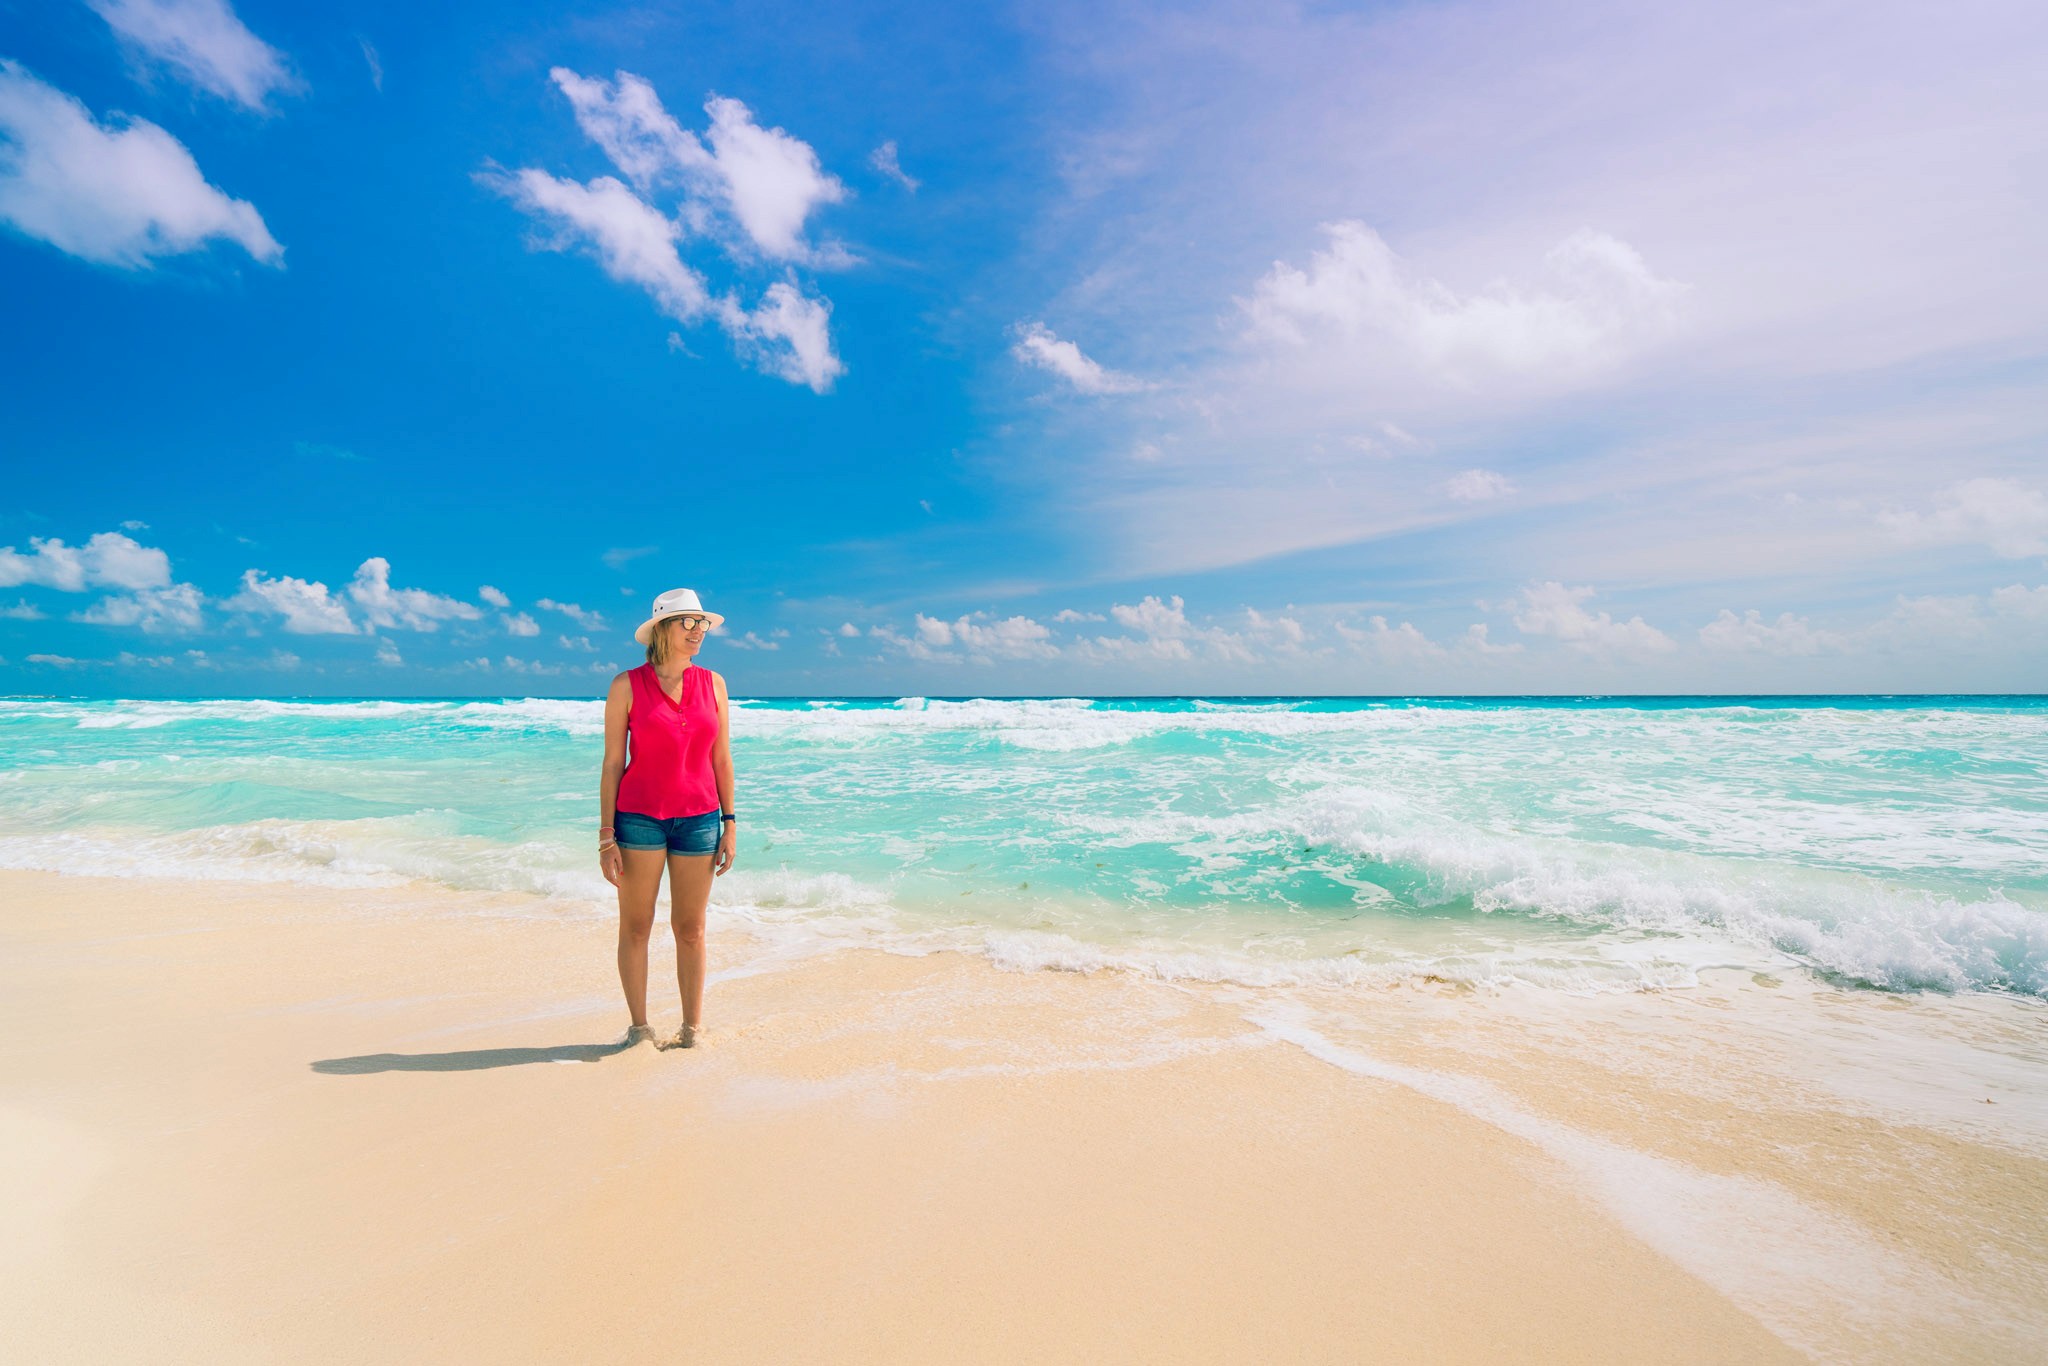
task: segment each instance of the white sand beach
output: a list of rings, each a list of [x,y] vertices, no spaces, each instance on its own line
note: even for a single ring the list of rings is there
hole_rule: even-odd
[[[2024,1095],[1981,1096],[1971,1075],[1907,1123],[1880,1078],[1804,1080],[1769,1031],[1830,1019],[1859,1036],[1893,1018],[1980,1059],[2042,1045],[2038,1003],[1851,996],[1789,981],[1598,997],[1398,989],[1320,1003],[1114,973],[1003,972],[970,955],[850,952],[780,963],[714,913],[707,1041],[698,1049],[621,1051],[609,924],[539,900],[415,887],[372,890],[0,873],[0,1182],[0,1303],[14,1359],[41,1361],[1360,1361],[2014,1360],[2048,1323],[2048,1171]],[[670,959],[656,953],[656,1026],[674,1027]],[[1781,1011],[1727,1008],[1734,991],[1785,1002]]]

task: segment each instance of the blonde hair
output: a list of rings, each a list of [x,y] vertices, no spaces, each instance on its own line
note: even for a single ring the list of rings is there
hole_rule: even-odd
[[[646,650],[646,660],[659,670],[668,664],[674,651],[671,641],[671,629],[679,618],[672,616],[657,622]]]

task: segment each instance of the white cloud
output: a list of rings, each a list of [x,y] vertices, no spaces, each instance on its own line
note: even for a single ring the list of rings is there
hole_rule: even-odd
[[[602,614],[584,609],[575,604],[559,602],[549,598],[541,598],[536,604],[539,608],[559,613],[569,618],[585,630],[601,630],[606,626]]]
[[[844,622],[838,629],[838,635],[845,638],[857,638],[861,633],[859,628],[850,622]]]
[[[1939,495],[1935,509],[1929,513],[1889,512],[1879,514],[1879,522],[1908,544],[1983,544],[2005,559],[2048,555],[2048,494],[2010,479],[1974,478],[1950,486]]]
[[[632,182],[644,188],[680,179],[686,173],[700,173],[708,167],[711,156],[694,134],[682,128],[667,112],[650,84],[641,77],[620,71],[615,85],[598,78],[586,78],[564,67],[551,68],[550,77],[570,101],[580,128]]]
[[[1513,606],[1515,626],[1527,635],[1552,637],[1581,650],[1620,653],[1660,653],[1675,650],[1675,641],[1637,616],[1625,622],[1616,622],[1607,611],[1589,612],[1582,604],[1596,593],[1590,585],[1572,588],[1555,581],[1527,585]]]
[[[528,213],[556,224],[557,232],[540,243],[552,251],[585,247],[611,279],[643,289],[669,317],[688,326],[710,316],[730,336],[737,350],[771,374],[825,393],[845,368],[830,346],[828,301],[807,296],[793,283],[779,280],[767,288],[759,305],[748,311],[730,295],[712,296],[702,274],[683,261],[677,247],[684,230],[613,177],[598,177],[585,185],[529,168],[510,176],[483,177]]]
[[[1053,621],[1063,624],[1089,622],[1101,622],[1107,620],[1103,614],[1083,612],[1073,609],[1064,609],[1054,615]]]
[[[379,637],[375,660],[378,664],[390,667],[402,666],[404,662],[402,656],[395,643],[389,636]]]
[[[882,143],[870,153],[869,164],[880,173],[899,184],[913,195],[920,187],[920,182],[908,174],[900,165],[897,143],[892,139]]]
[[[86,0],[126,43],[171,69],[194,86],[259,111],[271,93],[292,90],[297,84],[281,54],[253,34],[240,20],[226,0]],[[375,55],[364,43],[365,54],[375,68]]]
[[[899,649],[912,658],[930,662],[959,662],[963,659],[984,664],[996,659],[1014,660],[1055,658],[1062,652],[1051,640],[1051,631],[1041,623],[1021,615],[996,620],[986,613],[970,613],[950,621],[916,612],[911,635],[907,636],[887,625],[870,626],[867,634]],[[836,641],[827,640],[828,651],[836,652]]]
[[[444,620],[477,620],[483,615],[478,607],[460,600],[418,589],[393,589],[389,582],[390,564],[384,557],[372,557],[363,562],[347,590],[349,597],[361,611],[364,623],[370,628],[398,627],[419,631],[434,631]]]
[[[1058,657],[1060,650],[1051,643],[1049,628],[1022,614],[998,620],[982,612],[964,615],[951,622],[917,613],[914,620],[915,636],[907,639],[883,628],[874,632],[891,641],[915,658],[933,660],[955,659],[959,657],[945,651],[958,650],[977,663],[997,659],[1038,659]]]
[[[499,608],[505,608],[510,606],[509,596],[493,586],[486,585],[479,588],[478,593],[479,599],[491,606]]]
[[[1253,608],[1246,608],[1246,614],[1249,631],[1269,647],[1288,653],[1298,652],[1307,642],[1307,633],[1300,620],[1284,615],[1269,616]]]
[[[558,635],[557,642],[560,647],[564,649],[587,653],[593,653],[597,650],[594,644],[585,636],[570,637],[565,635]]]
[[[358,629],[342,601],[332,595],[324,583],[283,576],[272,579],[263,577],[258,570],[249,569],[242,575],[242,591],[221,605],[229,610],[280,615],[283,619],[283,629],[294,634],[355,634]]]
[[[829,333],[830,302],[806,296],[792,283],[778,282],[769,286],[760,305],[744,314],[720,315],[742,353],[750,355],[763,369],[793,383],[801,383],[822,395],[846,369],[832,349]]]
[[[556,222],[562,230],[543,244],[554,251],[586,246],[606,273],[615,280],[641,288],[651,296],[667,316],[686,324],[694,323],[713,308],[703,277],[680,259],[677,247],[682,229],[612,176],[600,176],[585,185],[529,167],[508,177],[483,178],[529,214]]]
[[[1150,637],[1178,638],[1187,635],[1191,629],[1185,614],[1183,598],[1177,595],[1166,601],[1155,595],[1149,595],[1136,605],[1114,604],[1111,609],[1111,617],[1120,625]]]
[[[845,368],[830,345],[828,300],[808,294],[792,277],[772,282],[751,309],[733,292],[714,293],[699,270],[683,260],[678,244],[689,238],[711,238],[742,264],[770,262],[819,266],[844,265],[852,259],[837,244],[814,245],[803,235],[808,218],[821,206],[845,198],[845,185],[823,171],[811,146],[778,129],[760,127],[742,102],[713,96],[705,105],[711,124],[702,138],[673,119],[645,79],[623,71],[611,83],[557,66],[550,75],[570,102],[579,125],[632,184],[604,175],[583,185],[530,167],[509,175],[489,170],[478,178],[557,230],[546,247],[586,247],[613,279],[640,287],[674,320],[687,325],[709,317],[725,331],[739,353],[767,372],[824,394]],[[673,215],[661,211],[648,197],[666,188],[682,195]],[[670,349],[687,351],[679,332],[669,334]]]
[[[73,618],[78,621],[115,626],[136,626],[145,632],[194,631],[202,625],[203,594],[192,584],[173,584],[159,589],[139,589],[128,595],[105,598]]]
[[[72,593],[90,588],[142,589],[161,588],[170,585],[169,559],[163,550],[143,546],[119,532],[95,533],[83,547],[71,547],[60,539],[30,538],[30,552],[22,555],[11,546],[0,549],[0,588],[32,583]]]
[[[80,665],[81,661],[73,657],[47,653],[33,653],[26,656],[27,662],[61,668],[76,667]]]
[[[1505,645],[1494,644],[1489,638],[1489,627],[1481,622],[1470,625],[1460,643],[1462,647],[1482,656],[1517,653],[1524,650],[1524,645],[1516,641]]]
[[[2048,620],[2048,584],[2030,588],[2017,584],[1993,590],[1989,598],[1991,611],[2006,615]]]
[[[1859,638],[1883,650],[1920,651],[1938,647],[1994,647],[2048,643],[2040,632],[2048,623],[2048,584],[2032,587],[2014,584],[1991,591],[1984,599],[1971,595],[1901,595],[1888,615],[1857,634]]]
[[[2048,418],[2026,364],[2048,311],[2048,273],[2011,270],[2048,237],[2048,177],[2012,175],[2035,154],[2048,108],[2038,6],[1999,0],[1939,26],[1909,8],[1871,8],[1845,28],[1838,12],[1735,0],[1703,27],[1688,8],[1574,0],[1386,6],[1248,6],[1197,0],[1166,25],[1146,6],[1065,11],[1061,68],[1115,98],[1051,118],[1064,144],[1096,147],[1109,174],[1075,178],[1036,238],[1005,264],[1029,291],[1010,318],[1058,317],[1102,357],[1162,382],[1141,434],[1120,402],[1099,413],[1019,404],[1008,445],[1037,498],[1017,509],[1074,560],[1068,581],[1147,581],[1261,558],[1289,596],[1326,597],[1278,555],[1412,534],[1402,549],[1433,560],[1466,545],[1441,497],[1442,480],[1467,466],[1507,467],[1546,512],[1494,533],[1494,560],[1578,584],[1757,581],[1739,600],[1761,603],[1832,574],[1863,592],[1893,591],[1897,569],[1871,519],[1906,491],[1982,474],[2048,489],[2039,472]],[[1397,305],[1431,282],[1415,312],[1470,330],[1473,300],[1563,301],[1574,318],[1588,291],[1542,270],[1544,250],[1586,224],[1635,249],[1652,280],[1686,282],[1669,309],[1627,313],[1629,270],[1594,266],[1595,282],[1619,285],[1621,327],[1589,350],[1558,346],[1549,364],[1503,370],[1519,353],[1476,343],[1464,369],[1372,327],[1347,336],[1335,319],[1311,310],[1292,344],[1237,309],[1275,258],[1305,278],[1331,239],[1303,225],[1351,220],[1375,227],[1393,250]],[[1385,419],[1420,437],[1441,463],[1361,468],[1344,444]],[[1792,490],[1809,499],[1802,525],[1768,535],[1758,515]],[[1140,434],[1172,452],[1172,461],[1136,470],[1120,456]],[[1598,384],[1608,401],[1551,403],[1557,392]],[[1678,634],[1684,643],[1723,600],[1709,599]],[[1880,100],[1841,101],[1850,88],[1889,92]],[[1830,76],[1815,80],[1812,53],[1825,51]]]
[[[1698,630],[1699,639],[1706,648],[1727,652],[1809,656],[1843,648],[1847,640],[1837,633],[1813,629],[1807,620],[1789,612],[1781,613],[1775,623],[1765,622],[1759,612],[1752,609],[1739,618],[1730,610],[1722,609],[1715,620]]]
[[[501,619],[505,628],[509,634],[519,637],[532,637],[540,634],[540,626],[530,614],[522,613],[504,614]]]
[[[683,221],[704,229],[715,225],[714,212],[730,217],[752,248],[771,260],[834,264],[843,257],[835,249],[820,253],[803,238],[806,221],[819,207],[845,199],[845,185],[823,170],[812,147],[778,128],[761,128],[744,102],[713,95],[704,106],[712,121],[704,140],[679,125],[644,78],[621,71],[613,84],[558,67],[549,74],[570,101],[580,127],[640,190],[673,184],[704,198],[683,208]]]
[[[1051,372],[1065,380],[1080,392],[1096,395],[1135,392],[1148,386],[1133,376],[1106,369],[1083,353],[1075,343],[1061,339],[1040,321],[1019,326],[1012,354],[1019,361]]]
[[[25,620],[43,620],[46,614],[39,608],[23,600],[11,606],[0,607],[0,619]]]
[[[1505,496],[1514,493],[1516,489],[1512,482],[1499,473],[1483,469],[1468,469],[1451,478],[1443,487],[1447,496],[1458,501],[1481,501]]]
[[[1307,271],[1277,262],[1245,305],[1255,332],[1300,346],[1337,347],[1363,367],[1390,358],[1445,379],[1471,384],[1495,374],[1553,373],[1573,377],[1604,366],[1657,334],[1671,320],[1681,287],[1655,276],[1634,248],[1611,236],[1584,228],[1559,243],[1545,258],[1552,285],[1535,289],[1499,282],[1465,296],[1409,267],[1367,224],[1350,220],[1325,225],[1329,247],[1313,254]]]
[[[755,246],[774,260],[805,260],[813,255],[802,236],[806,218],[821,205],[838,202],[847,196],[844,185],[822,169],[812,147],[777,128],[763,129],[755,123],[747,106],[735,99],[714,97],[704,106],[712,117],[709,138],[731,210]]]
[[[79,100],[37,79],[17,63],[0,58],[0,220],[67,253],[100,264],[139,269],[159,258],[197,250],[215,238],[237,243],[260,263],[282,264],[283,251],[252,204],[230,198],[207,182],[186,147],[157,125],[137,118],[103,126]]]
[[[1250,663],[1255,658],[1240,637],[1220,627],[1197,627],[1188,620],[1181,595],[1165,599],[1150,594],[1136,604],[1112,604],[1109,618],[1137,636],[1096,636],[1086,643],[1085,653],[1098,657],[1191,661],[1198,647],[1215,658]]]
[[[743,636],[735,637],[728,636],[723,639],[723,643],[735,648],[754,650],[774,651],[780,648],[779,641],[764,639],[751,630]]]
[[[1360,629],[1341,622],[1335,623],[1335,629],[1341,637],[1357,648],[1387,662],[1419,663],[1444,659],[1449,653],[1445,647],[1430,639],[1410,622],[1405,621],[1391,628],[1384,616],[1375,615],[1369,618],[1367,629]]]
[[[973,617],[962,617],[953,624],[955,640],[973,655],[995,658],[1051,658],[1059,652],[1050,642],[1050,632],[1044,625],[1026,616],[1014,615],[1007,618],[990,620],[984,625]]]

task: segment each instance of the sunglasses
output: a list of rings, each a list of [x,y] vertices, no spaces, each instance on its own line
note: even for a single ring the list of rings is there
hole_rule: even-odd
[[[690,614],[683,614],[670,619],[679,623],[685,631],[692,631],[709,628],[710,618],[704,615]]]

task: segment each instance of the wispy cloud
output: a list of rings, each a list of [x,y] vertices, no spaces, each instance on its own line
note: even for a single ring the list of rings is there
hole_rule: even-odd
[[[85,0],[132,50],[167,68],[192,86],[261,112],[271,94],[296,90],[300,86],[281,53],[248,30],[226,0]],[[376,70],[374,53],[364,44],[365,53]]]
[[[0,58],[0,220],[71,255],[100,264],[141,270],[159,259],[195,251],[216,240],[234,242],[260,263],[282,265],[283,251],[252,204],[231,198],[207,182],[186,146],[152,122],[118,116],[104,125],[77,99],[41,81],[17,63]]]
[[[687,325],[696,323],[714,308],[704,277],[682,261],[677,245],[684,230],[614,177],[602,176],[584,184],[529,167],[506,178],[486,178],[521,208],[554,230],[539,242],[550,250],[587,249],[610,278],[645,290],[667,316]]]
[[[1081,393],[1096,395],[1136,392],[1147,387],[1142,380],[1106,368],[1083,353],[1075,343],[1060,338],[1040,321],[1019,325],[1012,353],[1020,362],[1054,373]]]
[[[898,184],[907,191],[914,194],[920,187],[921,182],[907,173],[900,164],[897,143],[892,139],[882,143],[870,153],[869,163],[875,170]]]
[[[1088,574],[1146,580],[1401,536],[1417,555],[1465,544],[1460,526],[1500,503],[1450,495],[1459,469],[1507,470],[1544,513],[1499,529],[1482,556],[1495,593],[1526,579],[1637,583],[1821,568],[1875,574],[1893,541],[1869,533],[1877,509],[1924,485],[1929,468],[2029,485],[2048,419],[2023,379],[2048,317],[2048,288],[2009,267],[2048,233],[2048,183],[2010,176],[2038,142],[2048,98],[2030,72],[2044,35],[2038,6],[1987,3],[1934,32],[1908,11],[1871,11],[1848,33],[1833,10],[1792,11],[1750,0],[1718,7],[1710,30],[1682,9],[1543,0],[1511,6],[1456,0],[1422,7],[1057,7],[1059,71],[1086,94],[1053,129],[1090,167],[1034,221],[1032,291],[1012,288],[1010,316],[1062,318],[1061,330],[1158,383],[1153,399],[1081,411],[1020,404],[1004,440],[1042,495],[1035,510]],[[1889,529],[1902,538],[1991,534],[1976,511],[1922,506]],[[1761,546],[1757,527],[1792,493],[1820,531]],[[1124,455],[1141,442],[1173,458],[1135,463]],[[1849,88],[1893,91],[1885,101],[1841,101]],[[2023,516],[1997,544],[2033,545]]]
[[[548,598],[540,598],[535,606],[564,615],[585,630],[600,630],[605,628],[605,620],[600,613],[589,611],[573,603],[561,602]]]
[[[1444,486],[1445,495],[1455,500],[1469,502],[1485,501],[1510,495],[1516,491],[1512,482],[1505,476],[1497,472],[1483,469],[1469,469],[1452,477]]]
[[[2048,497],[2039,489],[2004,478],[1977,478],[1959,482],[1940,492],[1931,511],[1890,511],[1879,514],[1879,522],[1904,543],[1921,545],[1982,544],[2000,557],[2014,559],[2048,555]]]
[[[1545,259],[1547,282],[1530,287],[1502,281],[1467,295],[1413,269],[1366,224],[1351,219],[1325,226],[1329,246],[1313,254],[1307,269],[1277,263],[1258,283],[1244,307],[1255,331],[1297,348],[1316,348],[1322,365],[1359,374],[1393,371],[1467,387],[1505,376],[1567,384],[1611,364],[1630,349],[1648,343],[1670,326],[1683,288],[1655,275],[1633,247],[1608,234],[1582,228],[1551,249]]]

